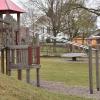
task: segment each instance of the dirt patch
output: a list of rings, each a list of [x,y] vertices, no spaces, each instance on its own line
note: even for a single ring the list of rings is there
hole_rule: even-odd
[[[41,81],[41,88],[45,89],[51,92],[65,94],[66,95],[70,95],[82,97],[96,99],[96,100],[100,100],[100,91],[96,91],[96,89],[94,89],[94,94],[90,94],[89,92],[89,88],[85,87],[73,86],[67,86],[63,83],[59,82],[45,81]]]

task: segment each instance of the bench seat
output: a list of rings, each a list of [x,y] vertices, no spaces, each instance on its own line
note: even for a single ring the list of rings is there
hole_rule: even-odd
[[[65,53],[60,56],[62,57],[68,57],[72,58],[72,61],[76,61],[76,58],[80,57],[84,57],[88,55],[84,53]]]

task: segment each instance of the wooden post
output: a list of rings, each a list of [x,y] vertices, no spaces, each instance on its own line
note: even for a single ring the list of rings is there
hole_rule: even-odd
[[[3,42],[3,37],[2,39],[3,35],[3,24],[4,23],[0,22],[0,44],[4,43]],[[3,19],[3,14],[0,14],[0,17],[2,21]]]
[[[96,52],[95,50],[96,54],[96,86],[98,92],[100,89],[100,83],[99,70],[99,50],[97,46],[96,48]]]
[[[92,73],[93,75],[92,70],[92,48],[93,47],[89,46],[89,56],[88,54],[89,58],[89,84],[90,94],[93,94],[93,78]]]
[[[4,75],[4,49],[2,49],[1,52],[1,71]]]
[[[18,69],[18,80],[22,80],[22,71],[19,65],[18,67],[17,65]],[[20,62],[20,58],[21,54],[20,56],[20,50],[18,48],[16,51],[17,55],[16,53],[17,58],[17,62],[15,63],[19,63]],[[22,66],[21,65],[21,67],[22,67]]]
[[[22,80],[22,70],[20,69],[18,69],[18,80]]]
[[[36,55],[36,64],[40,64],[40,51],[39,40],[39,36],[40,35],[36,34],[36,53],[35,51]]]
[[[1,71],[4,75],[4,49],[2,49],[1,52]],[[3,24],[4,23],[0,22],[0,44],[2,44],[2,40],[3,28]],[[0,18],[3,19],[3,14],[0,14]]]
[[[6,52],[6,75],[8,75],[8,54],[7,56],[8,52],[7,48],[8,50],[8,48],[7,47],[5,48]]]
[[[40,46],[36,47],[36,64],[40,64],[40,47],[38,47]]]
[[[39,46],[39,34],[36,34],[36,46]]]
[[[40,65],[40,53],[39,40],[39,36],[40,35],[36,34],[36,41],[37,39],[36,46],[36,57],[37,59],[36,64]],[[40,87],[40,77],[39,72],[40,68],[36,68],[36,73],[37,83],[37,87]]]
[[[33,56],[32,51],[32,46],[29,46],[28,49],[28,65],[31,65],[33,63],[33,59],[32,54]]]
[[[6,48],[6,75],[9,75],[10,77],[11,73],[11,69],[9,65],[10,61],[10,50],[7,46]]]
[[[40,76],[39,78],[40,74],[39,76],[39,69],[41,68],[36,68],[36,77],[37,83],[37,87],[40,87]]]
[[[26,79],[27,83],[30,83],[30,69],[26,69]]]
[[[17,13],[17,21],[18,29],[16,35],[17,40],[17,44],[21,43],[20,42],[20,13]]]
[[[11,69],[8,69],[8,76],[11,76]]]
[[[15,55],[15,51],[16,50],[12,49],[12,58],[11,59],[12,63],[15,63],[15,57],[14,59]]]
[[[16,31],[15,34],[15,44],[18,45],[18,31]]]
[[[17,46],[20,42],[20,31],[19,33],[20,29],[20,13],[17,13],[17,20],[18,30],[16,36],[17,41],[16,39],[17,43],[16,42]],[[22,70],[20,69],[18,69],[18,80],[22,80]],[[19,52],[20,51],[16,52],[19,53]]]
[[[21,60],[20,57],[21,59],[20,55],[21,57],[20,52],[21,52],[20,49],[16,49],[16,62],[17,64],[20,63]],[[22,80],[22,72],[21,67],[23,66],[17,66],[18,71],[17,69],[18,75],[18,80]]]

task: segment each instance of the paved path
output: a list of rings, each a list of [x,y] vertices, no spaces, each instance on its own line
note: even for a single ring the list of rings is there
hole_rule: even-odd
[[[75,86],[70,87],[72,86],[67,86],[60,82],[45,81],[41,81],[41,88],[45,89],[51,92],[57,93],[61,93],[67,95],[80,96],[78,97],[92,98],[94,100],[100,100],[100,90],[99,92],[95,90],[97,89],[94,90],[94,94],[90,94],[89,91],[89,89],[85,87],[80,87],[82,86],[78,87],[78,86],[73,87]]]

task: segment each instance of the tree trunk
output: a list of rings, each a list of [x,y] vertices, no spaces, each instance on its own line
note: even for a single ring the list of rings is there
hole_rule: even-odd
[[[53,53],[56,53],[56,40],[54,40],[53,45]]]
[[[53,45],[53,53],[56,54],[56,39],[55,40],[54,38]],[[55,38],[56,38],[57,33],[56,32],[55,27],[53,30],[53,34]]]
[[[82,45],[84,45],[84,33],[83,31],[82,38]]]
[[[72,34],[69,29],[70,39],[71,43],[72,41]],[[70,45],[70,52],[74,51],[72,49],[72,45]]]

